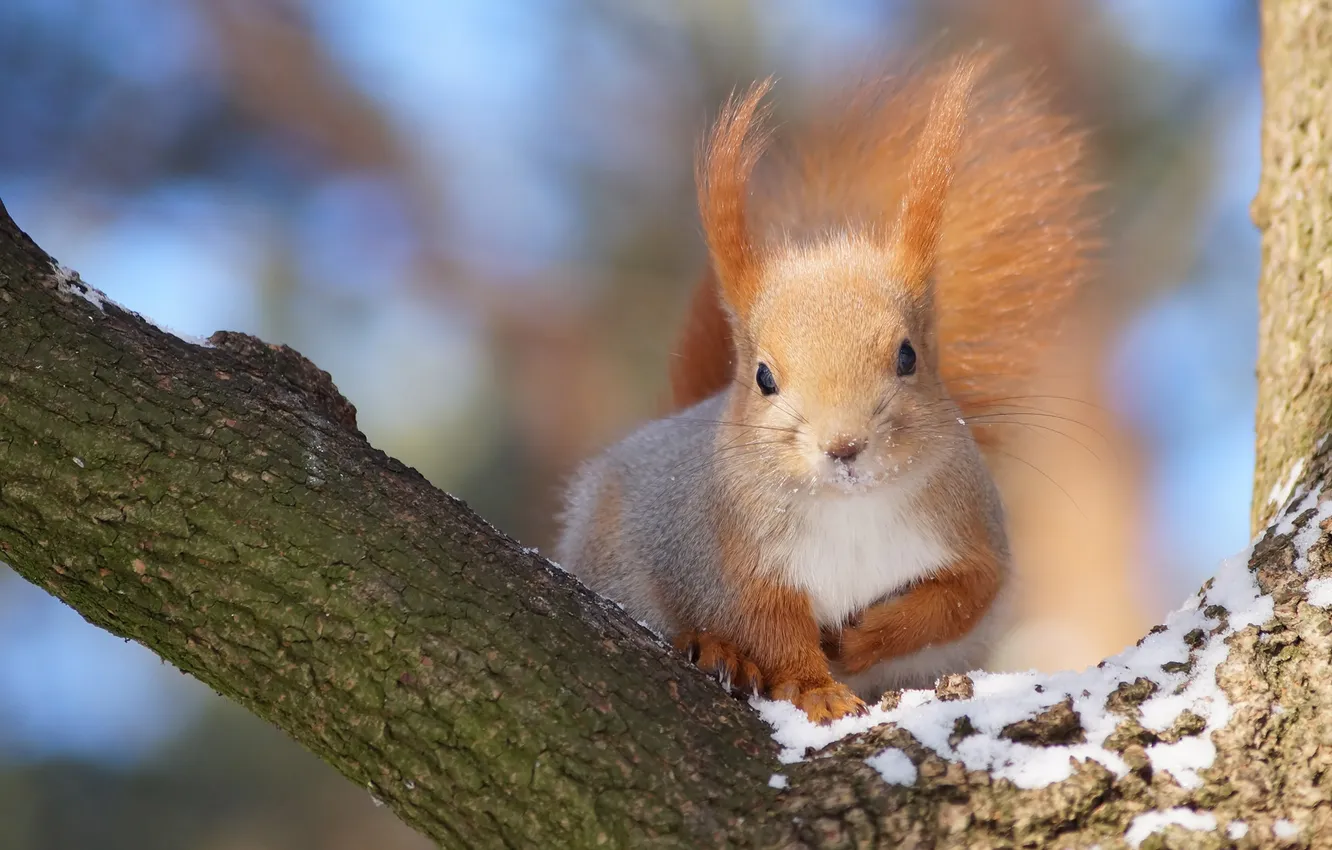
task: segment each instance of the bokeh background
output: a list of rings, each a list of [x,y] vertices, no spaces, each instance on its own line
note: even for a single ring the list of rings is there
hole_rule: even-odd
[[[5,0],[0,5],[0,199],[41,245],[115,300],[185,334],[237,329],[291,345],[331,372],[371,439],[529,545],[549,546],[560,481],[578,460],[660,409],[673,324],[703,263],[689,181],[695,139],[730,88],[775,71],[782,110],[799,111],[811,93],[865,57],[926,41],[990,38],[1048,66],[1060,103],[1093,129],[1093,150],[1105,182],[1110,242],[1106,278],[1088,300],[1078,344],[1052,379],[1091,403],[1032,433],[1023,454],[1038,471],[1013,488],[1017,550],[1027,584],[1023,624],[997,653],[997,666],[1078,667],[1117,650],[1191,591],[1219,559],[1245,546],[1251,469],[1258,239],[1246,211],[1258,178],[1259,88],[1254,0],[838,0],[394,0]],[[104,634],[0,566],[0,848],[414,848],[427,846],[369,798],[277,733],[137,647]]]

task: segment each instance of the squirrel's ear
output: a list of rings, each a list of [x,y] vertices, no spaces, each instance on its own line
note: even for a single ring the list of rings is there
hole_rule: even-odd
[[[747,201],[752,173],[767,144],[769,135],[764,125],[769,109],[760,102],[774,85],[771,77],[753,85],[743,97],[732,96],[725,105],[697,161],[696,178],[701,221],[723,300],[734,316],[744,320],[758,295],[760,266],[747,218]]]
[[[934,97],[924,126],[915,144],[897,220],[891,238],[891,245],[901,283],[922,302],[928,303],[930,281],[937,253],[944,210],[964,127],[968,113],[968,104],[979,64],[975,58],[962,58],[947,72]]]

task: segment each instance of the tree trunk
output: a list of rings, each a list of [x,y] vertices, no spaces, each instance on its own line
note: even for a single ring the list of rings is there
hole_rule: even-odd
[[[1332,289],[1332,153],[1328,130],[1332,125],[1332,3],[1327,0],[1266,0],[1261,7],[1264,116],[1262,132],[1263,169],[1259,192],[1252,206],[1252,216],[1263,233],[1260,305],[1256,463],[1251,517],[1254,534],[1266,527],[1300,474],[1299,464],[1313,452],[1316,441],[1332,430],[1332,336],[1329,326]]]
[[[136,640],[284,730],[443,846],[661,846],[1188,847],[1317,845],[1332,826],[1323,778],[1332,766],[1326,705],[1332,704],[1332,497],[1332,451],[1324,447],[1332,416],[1325,185],[1332,135],[1322,77],[1332,65],[1331,4],[1289,0],[1263,4],[1267,98],[1263,189],[1254,211],[1265,231],[1256,525],[1271,524],[1247,556],[1227,563],[1182,610],[1128,651],[1082,674],[950,677],[932,693],[890,694],[871,719],[843,722],[844,739],[783,716],[780,704],[755,703],[777,725],[785,762],[768,724],[671,653],[648,632],[365,441],[328,377],[295,352],[236,334],[216,334],[205,347],[178,339],[109,303],[43,254],[0,209],[0,558],[104,629]]]

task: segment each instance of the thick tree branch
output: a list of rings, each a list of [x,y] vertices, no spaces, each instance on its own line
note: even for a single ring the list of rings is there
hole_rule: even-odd
[[[412,470],[372,449],[354,429],[354,413],[323,374],[293,352],[227,333],[205,348],[179,340],[91,294],[71,273],[58,270],[0,209],[0,558],[102,627],[136,640],[283,729],[426,833],[446,844],[576,846],[660,836],[707,844],[751,812],[770,806],[774,748],[760,720],[659,645],[644,629],[493,529]]]

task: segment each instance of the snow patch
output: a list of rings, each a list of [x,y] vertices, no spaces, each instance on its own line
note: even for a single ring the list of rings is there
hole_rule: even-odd
[[[1299,554],[1296,563],[1297,570],[1302,573],[1307,570],[1308,564],[1305,555],[1310,547],[1316,542],[1322,531],[1321,526],[1323,522],[1332,516],[1332,500],[1318,505],[1315,513],[1295,535],[1293,542],[1296,549]]]
[[[1287,506],[1276,526],[1274,533],[1278,536],[1288,535],[1295,531],[1295,520],[1307,511],[1317,508],[1320,492],[1310,492],[1305,494],[1297,506]]]
[[[83,282],[77,271],[53,262],[53,275],[58,291],[77,296],[82,298],[100,311],[104,311],[105,305],[109,301],[104,294]]]
[[[1247,835],[1249,830],[1247,823],[1240,821],[1232,821],[1228,826],[1226,832],[1227,837],[1233,840],[1237,840]]]
[[[1226,607],[1231,631],[1268,620],[1272,612],[1272,598],[1259,595],[1247,568],[1248,552],[1226,561],[1205,598],[1196,597],[1167,619],[1166,628],[1091,670],[1044,675],[1035,673],[973,673],[974,696],[965,700],[938,700],[930,690],[904,691],[896,708],[872,707],[867,716],[843,718],[825,726],[814,725],[794,705],[755,698],[751,702],[772,728],[784,763],[800,761],[811,748],[817,750],[837,740],[884,723],[895,723],[942,757],[962,762],[968,770],[987,770],[1026,789],[1040,788],[1071,777],[1075,761],[1095,760],[1120,777],[1129,770],[1120,756],[1104,747],[1121,718],[1105,709],[1106,700],[1119,686],[1143,677],[1158,683],[1158,692],[1140,705],[1143,726],[1161,733],[1187,709],[1205,719],[1207,727],[1199,738],[1183,737],[1178,742],[1157,744],[1147,752],[1156,769],[1166,770],[1187,788],[1202,784],[1196,772],[1210,766],[1215,756],[1209,733],[1225,725],[1232,711],[1215,682],[1215,670],[1229,651],[1218,634],[1195,655],[1189,674],[1190,653],[1183,636],[1199,629],[1205,634],[1214,624],[1201,610],[1214,603]],[[1067,699],[1079,715],[1086,742],[1042,746],[1001,738],[1004,727],[1032,718]],[[956,722],[966,715],[974,732],[951,744]]]
[[[1332,607],[1332,578],[1309,580],[1307,587],[1309,604],[1319,607]]]
[[[1286,839],[1292,839],[1299,835],[1299,828],[1291,821],[1287,819],[1279,819],[1273,825],[1272,829],[1273,833],[1277,838]]]
[[[1193,831],[1214,831],[1217,826],[1215,816],[1206,812],[1198,812],[1184,808],[1171,809],[1148,812],[1135,817],[1124,837],[1127,843],[1136,848],[1149,836],[1171,825],[1177,825]]]
[[[202,347],[212,347],[206,339],[176,331],[125,307],[109,298],[105,294],[83,281],[77,272],[53,261],[52,275],[58,291],[81,298],[103,313],[108,304],[127,314],[132,315],[166,333],[174,336],[185,342]]]
[[[889,783],[903,785],[913,785],[917,778],[917,767],[902,750],[895,748],[889,748],[866,760],[867,764],[878,772],[884,780]]]
[[[962,700],[939,700],[931,690],[904,690],[895,708],[872,706],[866,716],[843,718],[828,725],[815,725],[792,704],[755,697],[749,702],[772,728],[782,763],[799,762],[837,740],[892,722],[945,759],[961,762],[967,770],[985,770],[1024,789],[1042,788],[1070,777],[1078,762],[1096,761],[1121,778],[1129,768],[1118,754],[1106,748],[1106,741],[1121,723],[1122,716],[1107,709],[1107,699],[1122,687],[1132,687],[1140,677],[1157,685],[1154,693],[1137,706],[1142,726],[1157,733],[1168,731],[1187,710],[1201,720],[1202,730],[1146,749],[1154,770],[1167,772],[1182,787],[1192,789],[1202,785],[1200,772],[1212,766],[1216,753],[1211,734],[1228,725],[1234,710],[1216,681],[1216,670],[1229,653],[1225,638],[1251,625],[1261,625],[1273,617],[1273,598],[1262,593],[1248,567],[1252,547],[1224,561],[1208,587],[1193,596],[1139,643],[1087,670],[1055,673],[972,673],[973,697]],[[1027,743],[1001,735],[1006,726],[1031,719],[1066,700],[1078,715],[1085,739],[1082,743]],[[890,782],[905,777],[905,753],[891,748],[867,760]],[[1332,579],[1310,584],[1310,599],[1332,604]],[[1298,558],[1304,558],[1317,532],[1292,538]],[[1300,505],[1317,506],[1320,493],[1310,493]],[[1332,513],[1332,503],[1318,510]],[[956,725],[964,715],[970,724]]]
[[[1292,467],[1284,478],[1274,483],[1268,497],[1268,504],[1284,505],[1288,502],[1299,479],[1304,470],[1305,461],[1302,457]]]

